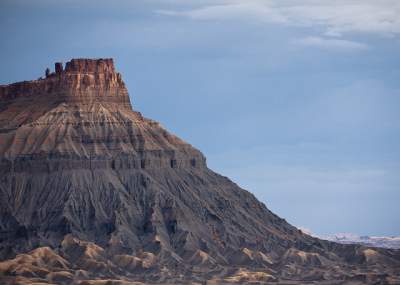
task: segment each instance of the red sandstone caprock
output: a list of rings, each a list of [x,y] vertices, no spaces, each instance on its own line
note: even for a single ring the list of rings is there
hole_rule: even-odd
[[[121,108],[130,108],[130,103],[127,90],[120,74],[115,71],[114,63],[112,59],[73,59],[67,63],[64,71],[61,63],[55,63],[55,72],[49,74],[46,78],[32,81],[25,81],[7,85],[0,85],[0,100],[2,100],[2,104],[10,104],[8,101],[23,100],[28,103],[28,100],[33,103],[37,100],[47,100],[53,102],[89,103],[93,102],[118,103]]]

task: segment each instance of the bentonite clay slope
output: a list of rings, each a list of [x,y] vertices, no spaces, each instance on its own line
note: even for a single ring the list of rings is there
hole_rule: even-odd
[[[55,72],[40,80],[18,83],[0,87],[0,242],[0,282],[5,283],[102,284],[132,284],[136,281],[146,283],[181,283],[210,281],[215,284],[255,282],[339,284],[392,283],[400,282],[399,271],[400,262],[399,251],[393,251],[332,243],[307,236],[272,213],[250,193],[240,188],[228,179],[208,169],[203,155],[191,146],[165,130],[156,122],[145,118],[131,109],[128,93],[120,75],[115,70],[112,60],[75,59],[67,63],[65,70],[57,63]]]

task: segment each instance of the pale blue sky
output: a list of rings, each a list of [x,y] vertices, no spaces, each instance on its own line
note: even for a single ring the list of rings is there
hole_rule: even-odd
[[[307,228],[318,234],[345,232],[373,235],[400,235],[400,111],[400,2],[395,0],[342,0],[334,1],[296,0],[236,0],[194,1],[190,0],[96,1],[56,1],[48,0],[28,1],[2,0],[0,4],[0,84],[37,78],[56,61],[66,61],[74,57],[113,57],[128,86],[134,107],[145,115],[161,122],[165,127],[201,150],[207,157],[209,166],[214,170],[229,177],[244,188],[252,192],[272,210],[295,225]]]

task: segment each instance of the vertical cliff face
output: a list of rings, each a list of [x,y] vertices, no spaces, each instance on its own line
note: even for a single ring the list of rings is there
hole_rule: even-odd
[[[33,81],[26,81],[13,84],[0,86],[0,98],[3,104],[11,104],[19,100],[24,100],[24,102],[34,102],[38,99],[45,99],[52,102],[62,102],[82,104],[89,104],[94,102],[113,103],[118,104],[120,108],[130,108],[130,102],[127,90],[120,74],[116,72],[112,59],[74,59],[67,63],[64,71],[62,63],[55,63],[55,72],[46,74],[46,78]]]
[[[400,253],[349,245],[340,245],[316,239],[306,235],[271,212],[251,194],[228,179],[208,169],[203,154],[189,144],[168,132],[157,123],[132,110],[126,88],[111,59],[73,59],[64,67],[57,62],[54,73],[48,71],[45,79],[0,86],[0,259],[12,258],[0,263],[0,283],[26,282],[78,283],[90,279],[117,279],[175,283],[212,280],[217,283],[270,282],[314,281],[319,283],[351,279],[362,282],[400,281],[395,269],[400,267]]]

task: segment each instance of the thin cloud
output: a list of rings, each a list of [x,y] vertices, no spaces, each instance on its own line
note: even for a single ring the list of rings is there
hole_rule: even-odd
[[[372,33],[384,36],[395,36],[400,34],[400,1],[392,0],[371,1],[351,0],[331,1],[327,3],[319,3],[322,1],[308,0],[299,1],[255,0],[223,1],[216,5],[207,5],[200,7],[181,11],[167,10],[158,11],[156,12],[165,15],[187,17],[196,20],[242,20],[257,21],[282,24],[292,26],[315,27],[323,27],[325,36],[330,36],[339,37],[346,33]]]
[[[308,47],[315,47],[323,49],[342,51],[353,51],[366,50],[370,47],[363,43],[348,40],[317,37],[310,36],[303,38],[294,40],[293,43],[297,45]]]
[[[189,10],[182,11],[166,10],[158,10],[157,13],[165,15],[186,17],[197,20],[250,20],[258,20],[281,23],[285,23],[287,21],[287,17],[276,12],[273,8],[268,6],[267,3],[262,4],[258,3],[247,2],[245,3],[229,3],[225,4],[211,5]]]
[[[301,24],[311,26],[321,26],[325,27],[325,34],[329,36],[340,36],[346,33],[372,33],[385,36],[393,36],[400,33],[400,2],[391,0],[373,1],[346,0],[348,1],[337,1],[324,4],[314,4],[316,2],[308,1],[301,5],[296,5],[283,8],[281,12],[286,15],[290,22],[294,24]]]

